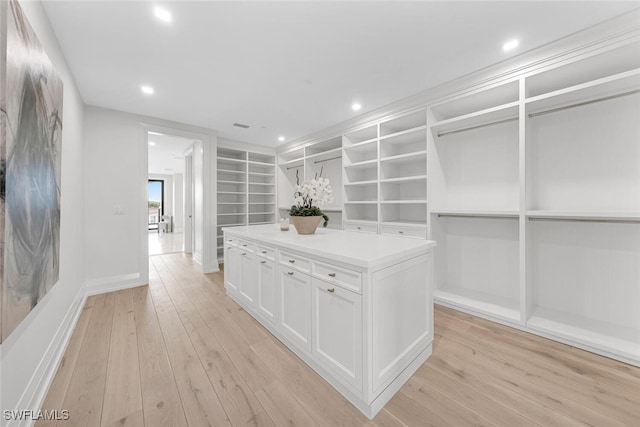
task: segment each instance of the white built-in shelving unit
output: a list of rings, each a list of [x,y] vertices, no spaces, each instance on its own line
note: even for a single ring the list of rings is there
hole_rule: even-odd
[[[244,150],[222,147],[218,147],[217,152],[217,253],[219,261],[223,259],[223,240],[222,227],[228,226],[275,223],[276,219],[276,174],[275,155],[258,153]]]
[[[342,229],[342,196],[341,192],[342,182],[342,139],[340,136],[311,143],[278,154],[278,208],[280,217],[285,218],[289,216],[288,211],[294,203],[294,194],[297,181],[301,183],[305,180],[321,176],[329,179],[333,192],[334,201],[330,204],[323,206],[322,211],[330,218],[328,227]]]
[[[632,39],[520,73],[496,83],[470,88],[429,105],[429,205],[431,238],[438,242],[435,258],[437,302],[640,365],[640,119],[640,41]]]
[[[373,112],[371,120],[331,130],[335,136],[284,148],[278,152],[277,187],[279,214],[285,217],[292,203],[297,171],[301,180],[312,177],[323,167],[323,175],[331,180],[336,198],[334,205],[323,209],[340,215],[331,224],[349,230],[437,240],[435,255],[435,302],[632,363],[640,366],[640,119],[640,26],[630,20],[637,15],[625,18],[605,37],[572,45],[566,39],[557,47],[548,46],[549,57],[535,51],[512,61],[515,67],[497,66],[494,71],[481,71],[428,92],[422,105],[400,102],[397,111]]]

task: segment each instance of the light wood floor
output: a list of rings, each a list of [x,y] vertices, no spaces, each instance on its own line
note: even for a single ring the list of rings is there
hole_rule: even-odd
[[[57,422],[61,426],[248,426],[465,426],[472,425],[521,426],[640,426],[640,369],[445,308],[436,308],[434,354],[371,422],[224,294],[222,274],[200,275],[189,256],[181,253],[151,257],[150,285],[89,298],[42,409],[69,409],[70,420]],[[53,425],[41,421],[38,426]]]
[[[149,231],[148,241],[149,255],[156,255],[180,252],[183,250],[184,233],[171,232],[169,233],[165,232]]]

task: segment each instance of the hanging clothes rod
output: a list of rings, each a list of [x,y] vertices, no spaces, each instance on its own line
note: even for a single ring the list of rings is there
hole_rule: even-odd
[[[445,217],[468,218],[479,218],[490,219],[494,218],[505,219],[513,219],[518,220],[520,216],[516,216],[508,214],[501,215],[499,214],[485,214],[487,215],[479,214],[474,215],[470,214],[454,214],[438,213],[436,217]]]
[[[477,129],[506,123],[519,120],[517,116],[513,118],[511,118],[483,124],[455,130],[438,133],[437,136],[438,137],[464,132]]]
[[[300,167],[302,166],[292,166],[290,167],[285,168],[288,170],[301,168]]]
[[[628,224],[640,224],[640,219],[623,219],[619,220],[613,219],[582,218],[566,218],[558,217],[554,218],[550,217],[528,217],[529,221],[545,221],[568,222],[586,222],[605,223]]]
[[[527,116],[531,118],[564,110],[568,109],[600,102],[614,99],[635,94],[640,92],[640,89],[638,89],[614,95],[607,96],[591,100],[573,104],[542,111],[529,114]]]
[[[340,159],[343,157],[341,156],[337,156],[335,157],[334,157],[322,160],[314,161],[314,165],[315,164],[326,162],[333,160]]]

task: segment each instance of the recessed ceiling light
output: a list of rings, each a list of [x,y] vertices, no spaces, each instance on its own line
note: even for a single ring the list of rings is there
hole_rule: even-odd
[[[147,143],[151,146],[155,146],[157,144],[154,142],[150,141]]]
[[[142,86],[141,87],[141,91],[146,94],[150,95],[154,93],[154,89],[153,88],[149,86],[144,85]]]
[[[147,133],[150,135],[154,135],[163,136],[164,134],[158,132],[150,131]]]
[[[154,6],[154,13],[155,17],[164,22],[170,23],[172,21],[172,17],[171,13],[167,10],[161,7],[156,6],[155,8]]]
[[[505,51],[509,51],[515,49],[519,44],[519,40],[515,39],[513,39],[503,44],[503,50]]]
[[[353,103],[351,107],[353,111],[359,111],[362,107],[360,103]]]
[[[285,137],[284,136],[280,136],[279,135],[278,140],[281,142],[285,141]]]

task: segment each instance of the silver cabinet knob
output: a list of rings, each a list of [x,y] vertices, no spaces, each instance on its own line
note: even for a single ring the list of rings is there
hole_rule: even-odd
[[[331,277],[335,277],[336,275],[336,273],[328,273],[328,276]]]
[[[295,263],[295,260],[290,260],[292,259],[288,260],[289,263]]]
[[[288,272],[287,274],[292,276],[294,273],[295,272]]]
[[[335,288],[328,288],[327,291],[331,293],[334,293],[335,292]]]
[[[267,262],[263,260],[263,261],[260,262],[263,264],[265,264]]]
[[[265,251],[263,251],[260,253],[266,254],[267,253],[266,249]]]

